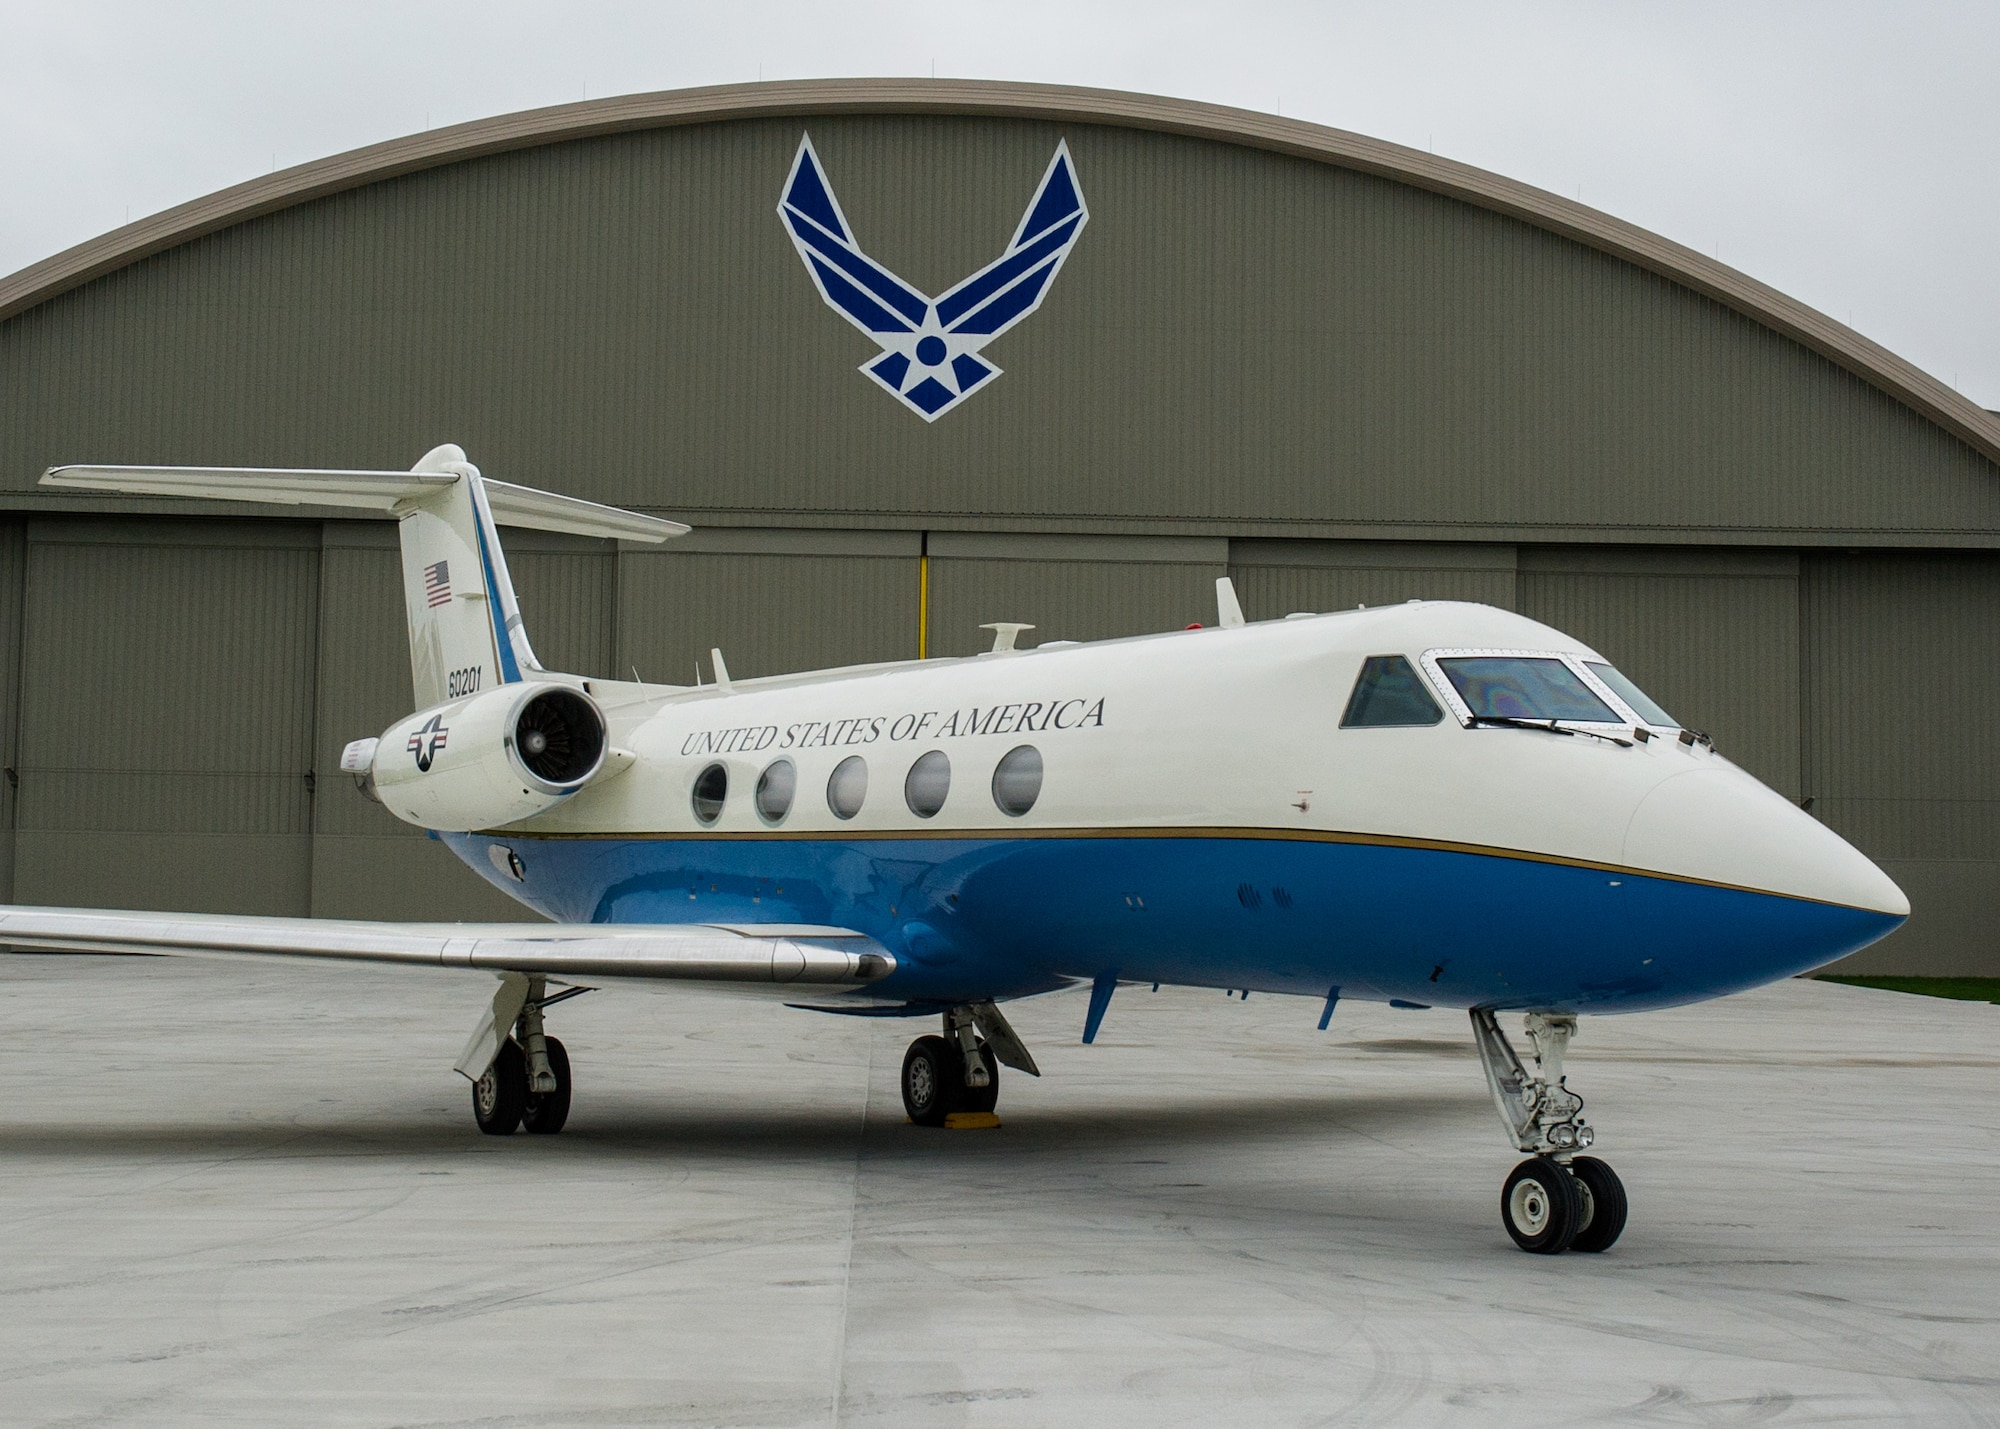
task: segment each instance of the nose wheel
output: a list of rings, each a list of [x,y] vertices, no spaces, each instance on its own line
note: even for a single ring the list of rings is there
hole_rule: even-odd
[[[1504,1183],[1501,1200],[1503,1222],[1511,1238],[1522,1249],[1537,1254],[1557,1254],[1571,1247],[1578,1232],[1583,1200],[1570,1173],[1548,1157],[1536,1157],[1517,1165]]]
[[[1602,1252],[1616,1242],[1626,1225],[1628,1205],[1622,1182],[1604,1161],[1579,1153],[1593,1143],[1594,1133],[1582,1117],[1583,1099],[1565,1086],[1562,1056],[1577,1023],[1572,1015],[1529,1013],[1525,1026],[1535,1053],[1532,1075],[1519,1060],[1490,1010],[1474,1009],[1471,1014],[1475,1038],[1498,1112],[1519,1151],[1536,1153],[1513,1169],[1502,1187],[1501,1216],[1509,1236],[1526,1252],[1554,1255],[1569,1250],[1591,1253]]]
[[[1573,1251],[1595,1253],[1608,1249],[1621,1235],[1627,1219],[1627,1199],[1622,1183],[1612,1168],[1597,1158],[1579,1155],[1570,1160],[1568,1169],[1581,1196],[1578,1228],[1569,1248]]]
[[[1618,1238],[1626,1224],[1627,1204],[1623,1185],[1610,1166],[1595,1158],[1578,1156],[1564,1164],[1551,1157],[1534,1157],[1518,1165],[1504,1182],[1501,1198],[1502,1219],[1510,1236],[1521,1249],[1538,1254],[1556,1254],[1566,1250],[1591,1253],[1606,1251]]]

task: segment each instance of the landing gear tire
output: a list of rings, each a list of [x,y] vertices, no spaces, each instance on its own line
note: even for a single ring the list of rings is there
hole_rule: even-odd
[[[1534,1157],[1517,1165],[1504,1183],[1501,1201],[1503,1221],[1510,1236],[1522,1250],[1540,1254],[1558,1254],[1572,1246],[1582,1220],[1580,1191],[1570,1173],[1548,1157]]]
[[[1622,1182],[1607,1164],[1593,1157],[1578,1156],[1572,1159],[1569,1168],[1580,1192],[1581,1210],[1579,1225],[1569,1248],[1578,1252],[1595,1253],[1604,1251],[1617,1241],[1626,1224],[1628,1205]]]
[[[546,1093],[526,1092],[522,1121],[523,1129],[532,1134],[552,1135],[562,1130],[569,1113],[571,1101],[571,1072],[566,1050],[561,1042],[553,1037],[545,1037],[546,1055],[557,1082],[556,1091]]]
[[[956,1049],[941,1036],[925,1036],[915,1040],[906,1051],[901,1078],[901,1090],[906,1111],[911,1121],[919,1126],[942,1127],[948,1115],[962,1109],[967,1090],[964,1086],[962,1060]]]
[[[472,1089],[473,1108],[479,1129],[485,1134],[497,1136],[511,1135],[521,1123],[529,1098],[525,1055],[517,1043],[510,1038],[503,1043],[491,1066]]]

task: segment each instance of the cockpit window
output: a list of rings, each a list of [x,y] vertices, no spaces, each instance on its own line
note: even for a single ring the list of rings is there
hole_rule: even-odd
[[[1450,681],[1474,718],[1553,720],[1617,724],[1624,721],[1584,683],[1581,677],[1559,658],[1506,656],[1442,657],[1436,663]]]
[[[1402,655],[1379,655],[1366,658],[1340,722],[1342,727],[1428,726],[1438,723],[1444,714],[1409,661]]]
[[[1646,724],[1674,728],[1680,727],[1678,722],[1646,694],[1629,678],[1608,663],[1586,662],[1587,668],[1625,702]]]

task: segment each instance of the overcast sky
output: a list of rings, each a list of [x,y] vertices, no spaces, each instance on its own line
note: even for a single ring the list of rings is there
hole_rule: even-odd
[[[1991,255],[2000,128],[2000,7],[1967,3],[1371,3],[894,3],[479,3],[112,3],[108,0],[0,0],[0,274],[13,271],[125,222],[255,175],[420,129],[581,98],[761,78],[930,74],[1085,84],[1193,98],[1285,114],[1410,144],[1564,194],[1702,250],[1850,324],[1990,407],[2000,407],[2000,276]]]

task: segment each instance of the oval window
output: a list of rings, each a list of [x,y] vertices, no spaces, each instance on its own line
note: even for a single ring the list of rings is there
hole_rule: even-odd
[[[692,797],[693,812],[698,821],[705,825],[713,824],[721,814],[728,790],[728,774],[725,766],[720,763],[712,763],[703,769],[694,782]]]
[[[865,760],[860,756],[848,756],[837,765],[829,779],[827,787],[827,801],[830,809],[840,820],[852,819],[860,810],[867,794],[868,770]]]
[[[781,822],[787,815],[794,799],[797,779],[795,767],[789,759],[779,759],[768,766],[760,776],[755,790],[754,801],[758,813],[766,822],[774,824]]]
[[[1034,746],[1020,746],[1008,752],[999,762],[992,778],[992,793],[995,804],[1005,814],[1015,817],[1025,815],[1035,804],[1043,782],[1043,759]]]
[[[942,750],[933,750],[920,757],[911,767],[905,781],[906,803],[911,812],[922,818],[932,818],[943,808],[950,786],[950,767],[948,757]]]

